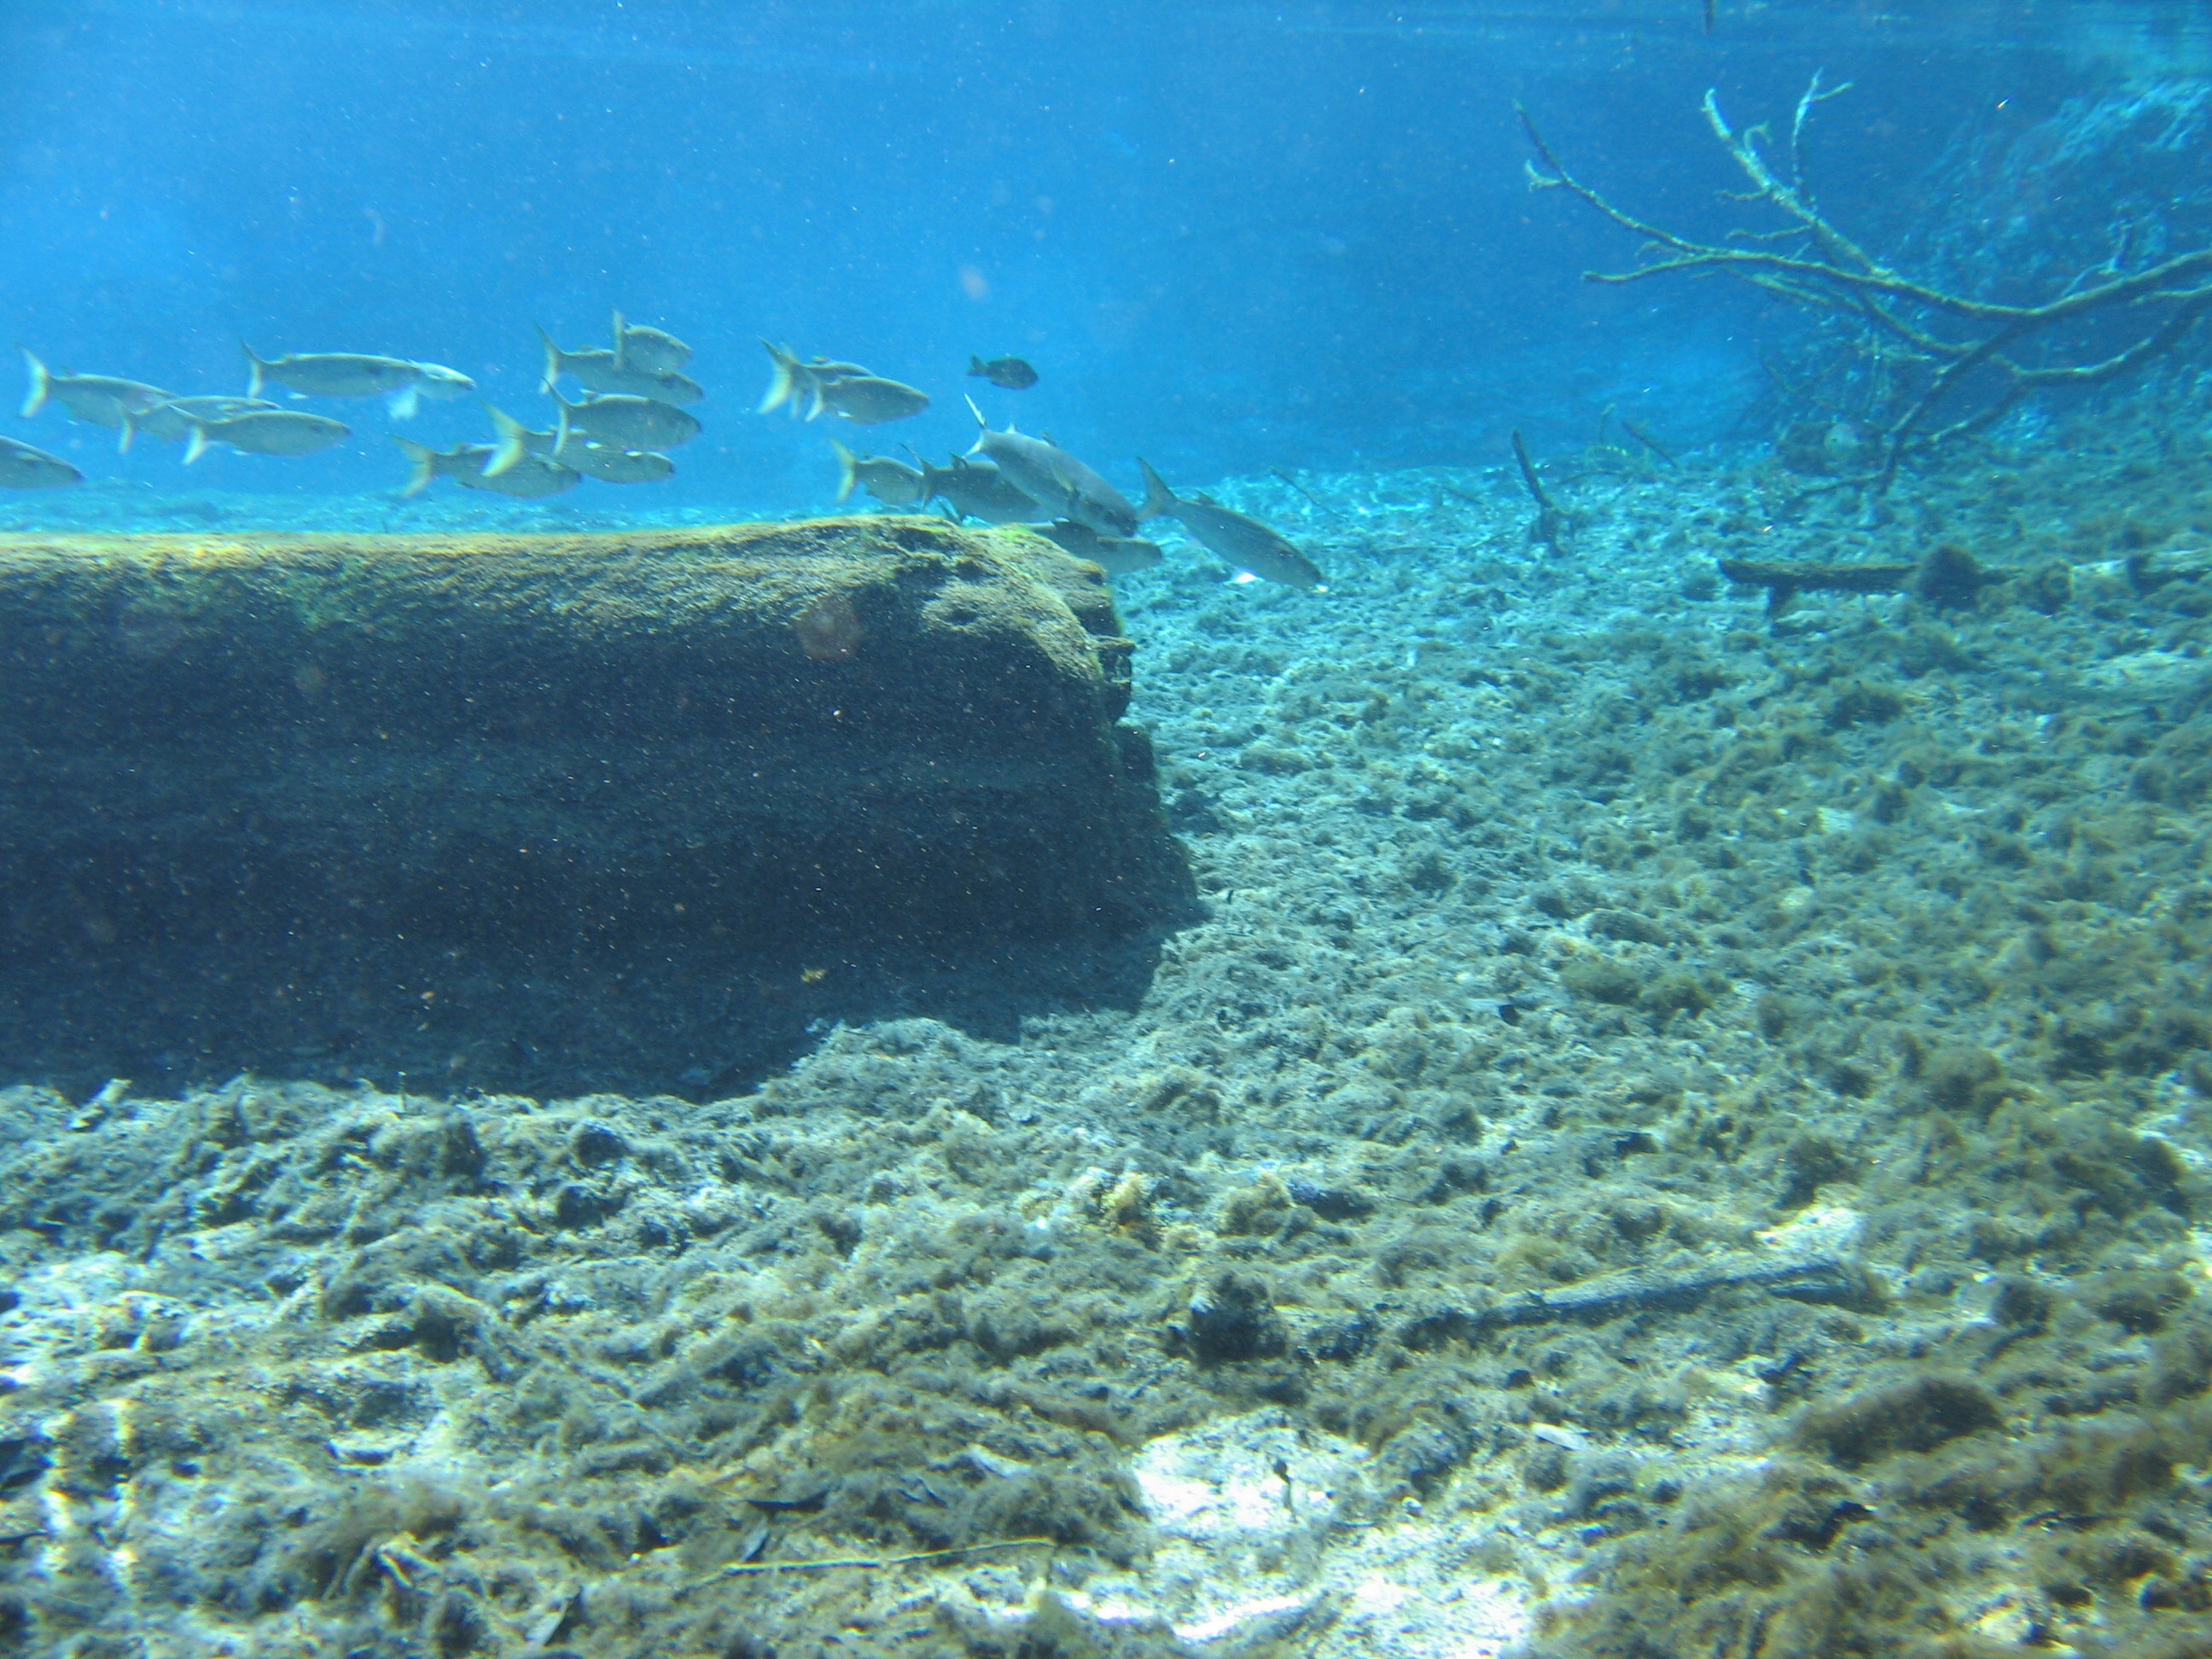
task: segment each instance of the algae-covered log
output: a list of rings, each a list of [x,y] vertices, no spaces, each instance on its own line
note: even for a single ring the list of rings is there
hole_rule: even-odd
[[[1029,941],[1130,935],[1175,915],[1189,899],[1188,875],[1163,825],[1143,734],[1115,723],[1127,700],[1129,651],[1097,571],[1020,532],[969,533],[928,519],[872,519],[571,537],[0,538],[0,945],[15,980],[204,1005],[211,975],[243,1010],[258,998],[328,1010],[335,947],[374,967],[348,996],[422,998],[476,975],[589,975],[607,995],[629,976],[910,951],[969,951]],[[285,1018],[252,1017],[237,1026],[273,1042]]]

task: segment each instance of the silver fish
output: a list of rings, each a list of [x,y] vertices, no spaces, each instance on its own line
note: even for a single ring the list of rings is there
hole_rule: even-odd
[[[21,348],[29,374],[29,390],[21,412],[25,419],[35,416],[49,400],[60,403],[75,420],[119,429],[130,416],[142,412],[169,399],[170,393],[147,384],[113,377],[52,373],[28,348]]]
[[[976,462],[955,455],[948,467],[938,468],[925,464],[921,471],[926,499],[944,499],[960,517],[977,519],[994,525],[1033,522],[1041,514],[1036,502],[1009,482],[998,467],[988,461]]]
[[[547,458],[601,482],[618,484],[661,482],[674,475],[674,462],[665,454],[592,441],[584,434],[572,428],[569,407],[563,405],[559,416],[555,443]]]
[[[463,444],[448,452],[437,452],[404,438],[395,439],[416,468],[405,495],[416,495],[427,489],[434,477],[447,477],[464,487],[524,499],[538,499],[563,493],[580,483],[580,473],[543,454],[525,449],[520,459],[495,475],[487,470],[495,457],[501,455],[507,447]]]
[[[586,439],[624,449],[645,450],[666,449],[690,441],[702,429],[697,419],[684,410],[654,398],[627,394],[593,395],[572,404],[553,394],[570,428],[584,434]]]
[[[1052,442],[1019,434],[1011,427],[1003,432],[994,432],[971,399],[969,404],[981,429],[973,453],[981,453],[994,463],[1010,482],[1038,505],[1046,517],[1065,517],[1109,537],[1133,536],[1139,522],[1139,512],[1101,475]]]
[[[848,376],[819,382],[821,404],[857,425],[877,425],[908,418],[924,411],[930,406],[929,396],[913,386],[879,376]]]
[[[411,419],[422,395],[446,400],[464,396],[476,390],[472,379],[445,366],[373,355],[343,353],[290,354],[275,360],[263,360],[241,339],[240,347],[249,363],[248,398],[258,398],[265,384],[273,380],[301,394],[337,398],[386,397],[394,419]]]
[[[474,392],[477,386],[471,377],[445,366],[420,361],[413,365],[420,375],[416,384],[388,401],[394,419],[410,419],[416,412],[418,398],[425,397],[441,401],[456,399]]]
[[[217,422],[246,413],[276,410],[279,405],[264,399],[218,396],[196,396],[167,400],[140,413],[125,415],[118,442],[118,453],[128,453],[139,434],[166,442],[187,442],[196,422]]]
[[[551,393],[562,375],[567,374],[591,392],[648,397],[678,405],[698,401],[705,396],[702,386],[678,372],[648,372],[635,366],[623,367],[613,349],[592,348],[571,352],[559,348],[543,327],[538,328],[546,357],[540,390]]]
[[[495,446],[461,443],[450,451],[441,452],[402,436],[395,435],[394,441],[411,463],[413,471],[403,495],[410,497],[425,492],[437,477],[451,477],[465,483],[481,473],[483,465],[496,452]]]
[[[258,410],[218,421],[194,421],[184,459],[187,465],[197,462],[210,446],[220,442],[245,453],[277,456],[298,456],[316,453],[337,444],[349,435],[350,428],[326,416],[290,410]]]
[[[480,470],[485,477],[497,479],[515,469],[529,455],[541,455],[581,475],[615,483],[658,482],[673,475],[675,467],[666,455],[599,444],[569,426],[567,405],[563,404],[559,424],[552,431],[534,432],[498,408],[486,404],[501,439]]]
[[[48,453],[12,439],[0,436],[0,489],[30,489],[64,487],[82,483],[84,475],[71,464]]]
[[[1165,555],[1158,544],[1145,538],[1103,536],[1085,525],[1061,519],[1049,524],[1036,526],[1036,532],[1060,546],[1065,551],[1099,565],[1109,577],[1121,575],[1161,563]]]
[[[580,480],[580,473],[544,455],[527,454],[522,461],[495,477],[483,473],[456,477],[465,487],[526,499],[537,499],[560,494],[574,488]]]
[[[1144,518],[1176,517],[1195,539],[1231,566],[1266,580],[1310,591],[1321,586],[1325,580],[1322,572],[1288,539],[1255,518],[1216,503],[1204,494],[1190,499],[1177,498],[1148,463],[1139,458],[1146,483]]]
[[[779,345],[763,338],[761,342],[772,358],[773,372],[771,384],[757,409],[763,414],[787,404],[793,416],[811,421],[818,417],[824,407],[823,389],[847,380],[875,378],[863,365],[816,357],[810,362],[801,362],[787,345]]]
[[[627,450],[587,441],[572,441],[559,450],[555,459],[585,476],[606,483],[620,485],[662,482],[673,476],[677,469],[672,459],[657,452]]]
[[[692,356],[692,348],[674,336],[653,326],[628,324],[618,309],[613,313],[614,365],[617,369],[635,371],[648,374],[669,374],[680,371]]]
[[[927,498],[923,471],[891,458],[857,455],[833,438],[830,441],[840,465],[840,486],[835,500],[839,505],[848,501],[857,488],[866,488],[872,495],[886,505],[904,507],[917,506]]]

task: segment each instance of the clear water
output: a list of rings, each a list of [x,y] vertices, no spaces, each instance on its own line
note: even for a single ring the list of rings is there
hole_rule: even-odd
[[[194,392],[242,392],[241,337],[262,352],[362,350],[451,363],[506,409],[540,423],[535,321],[572,346],[599,341],[614,307],[694,343],[708,429],[660,490],[586,489],[556,509],[583,515],[793,513],[822,506],[835,479],[818,428],[751,416],[768,369],[758,336],[864,362],[933,393],[927,416],[879,434],[936,453],[966,446],[969,354],[1030,357],[1043,380],[1018,396],[983,387],[983,408],[1122,470],[1141,451],[1177,477],[1496,459],[1505,428],[1580,441],[1611,404],[1692,441],[1724,437],[1760,387],[1758,349],[1796,318],[1717,283],[1595,290],[1579,273],[1632,254],[1625,235],[1523,185],[1516,100],[1618,198],[1696,226],[1734,183],[1697,113],[1708,86],[1740,121],[1783,120],[1814,68],[1856,88],[1822,112],[1816,161],[1826,203],[1844,222],[1900,229],[1929,165],[1960,136],[2027,128],[2069,96],[2135,76],[2202,70],[2209,27],[2189,5],[1718,3],[1707,34],[1698,0],[1443,6],[1110,4],[262,4],[251,0],[13,0],[0,15],[0,316],[47,362]],[[173,446],[118,459],[106,434],[46,416],[0,428],[143,489],[359,497],[404,480],[380,410],[359,404],[356,437],[328,456],[287,462],[220,454],[188,476]],[[480,410],[435,404],[402,430],[438,446],[489,436]]]

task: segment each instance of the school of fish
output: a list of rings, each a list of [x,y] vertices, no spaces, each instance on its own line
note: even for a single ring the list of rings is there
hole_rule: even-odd
[[[1149,520],[1176,519],[1190,538],[1241,574],[1308,591],[1322,589],[1324,574],[1293,542],[1256,518],[1219,504],[1206,495],[1179,497],[1140,457],[1138,462],[1147,488],[1142,506],[1133,505],[1100,473],[1047,437],[994,429],[970,398],[980,434],[972,449],[939,469],[915,456],[914,465],[890,457],[858,454],[834,437],[830,442],[841,473],[836,500],[842,506],[860,489],[893,509],[923,510],[938,502],[953,518],[1029,526],[1115,576],[1161,562],[1166,555],[1158,544],[1135,533]],[[772,379],[758,408],[763,414],[781,407],[809,422],[829,411],[861,425],[878,424],[921,411],[930,401],[921,391],[878,377],[859,364],[817,356],[804,362],[788,346],[762,341],[771,359]],[[1036,385],[1037,372],[1022,358],[972,358],[968,374],[1008,391]]]
[[[1188,536],[1239,573],[1307,591],[1322,587],[1323,574],[1294,543],[1261,521],[1202,495],[1179,496],[1141,457],[1144,501],[1133,504],[1105,477],[1046,436],[993,428],[970,398],[979,431],[975,447],[945,466],[856,453],[834,438],[841,506],[862,489],[888,508],[1030,527],[1115,576],[1162,562],[1164,549],[1136,533],[1148,521],[1175,519]],[[684,371],[693,349],[664,329],[630,323],[616,310],[611,345],[565,349],[539,326],[544,366],[539,389],[554,404],[550,425],[536,428],[487,401],[493,440],[441,450],[394,434],[410,470],[401,494],[416,496],[443,477],[462,487],[526,499],[558,495],[588,478],[616,485],[663,482],[677,471],[668,451],[693,441],[703,428],[689,408],[707,394]],[[471,376],[438,363],[362,353],[294,353],[266,359],[241,340],[248,374],[245,395],[183,395],[138,380],[55,370],[22,347],[30,386],[21,413],[27,419],[55,404],[74,420],[115,430],[125,453],[140,438],[183,445],[187,465],[218,446],[258,456],[299,457],[329,448],[352,435],[343,422],[263,397],[274,386],[295,398],[384,398],[393,420],[411,419],[422,399],[464,398],[477,390]],[[927,392],[848,361],[799,354],[765,338],[772,380],[757,408],[811,422],[828,413],[859,427],[909,419],[932,406]],[[0,435],[0,489],[33,489],[76,485],[84,475],[68,459]],[[1038,372],[1021,357],[971,358],[966,374],[1006,392],[1036,386]],[[582,388],[574,401],[561,394],[563,379]]]

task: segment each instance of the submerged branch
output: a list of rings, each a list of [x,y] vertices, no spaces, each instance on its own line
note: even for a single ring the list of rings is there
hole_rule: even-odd
[[[1788,221],[1778,231],[1739,227],[1721,243],[1701,240],[1638,217],[1568,170],[1522,106],[1516,112],[1537,160],[1527,168],[1533,188],[1564,189],[1643,241],[1638,263],[1628,270],[1583,273],[1591,283],[1624,284],[1682,272],[1728,274],[1794,304],[1851,320],[1866,332],[1858,351],[1907,374],[1917,386],[1887,423],[1876,425],[1881,462],[1868,481],[1880,490],[1892,483],[1910,447],[1932,444],[1991,424],[2032,387],[2093,385],[2133,371],[2175,346],[2212,301],[2212,247],[2185,252],[2134,274],[2111,272],[2094,285],[2069,289],[2042,305],[2020,305],[1984,300],[1908,277],[1884,264],[1818,210],[1801,173],[1803,137],[1813,108],[1849,88],[1823,88],[1817,73],[1797,103],[1789,137],[1786,179],[1761,150],[1764,128],[1734,128],[1709,90],[1701,106],[1706,124],[1751,185],[1732,199],[1768,207]],[[2089,361],[2021,363],[2012,350],[2068,323],[2122,308],[2160,307],[2165,313],[2130,344]],[[1929,422],[1934,410],[1978,372],[2002,377],[1997,391],[1978,413],[1936,428]],[[1884,335],[1905,349],[1882,350]]]
[[[1568,520],[1545,488],[1527,449],[1519,428],[1510,431],[1511,447],[1523,483],[1539,508],[1538,518],[1529,534],[1532,543],[1560,550]]]

